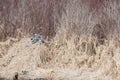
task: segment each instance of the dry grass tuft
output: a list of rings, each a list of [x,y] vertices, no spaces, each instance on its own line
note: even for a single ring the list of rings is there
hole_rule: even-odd
[[[120,79],[119,75],[120,68],[119,63],[120,65],[119,58],[120,54],[119,56],[120,49],[119,42],[113,39],[114,40],[105,40],[105,42],[104,44],[100,44],[97,38],[90,36],[92,37],[87,37],[85,36],[79,37],[74,34],[73,34],[70,39],[67,39],[67,37],[62,38],[62,42],[60,38],[56,36],[53,41],[51,41],[49,45],[40,45],[36,44],[31,47],[26,47],[25,44],[30,41],[27,38],[23,39],[20,40],[22,41],[16,42],[9,48],[5,48],[8,52],[1,58],[0,57],[0,62],[1,68],[0,66],[1,73],[0,71],[1,76],[10,75],[8,76],[9,78],[12,73],[18,71],[20,74],[22,70],[26,70],[30,72],[29,73],[28,76],[32,78],[31,74],[32,75],[34,75],[33,78],[42,76],[43,75],[47,75],[42,77],[54,78],[52,79],[54,80],[63,78],[71,80],[72,79],[84,79],[82,80],[91,79],[87,76],[89,75],[93,80],[99,79],[103,79],[106,78],[110,80],[117,79],[115,80],[119,80]],[[72,78],[69,76],[73,76]],[[41,75],[39,74],[40,72],[41,74]],[[75,76],[80,76],[78,77]],[[36,71],[37,69],[37,73]],[[66,74],[66,78],[65,76]]]
[[[29,73],[25,76],[33,79],[42,77],[46,78],[49,78],[55,80],[91,80],[89,79],[96,80],[120,80],[120,60],[119,62],[120,56],[120,43],[119,34],[120,26],[119,28],[120,22],[120,16],[119,11],[120,1],[118,0],[103,0],[102,2],[99,0],[96,1],[94,0],[85,1],[81,0],[70,0],[65,3],[67,4],[62,7],[66,11],[60,12],[62,16],[59,16],[57,25],[54,24],[55,29],[56,33],[55,37],[51,39],[48,43],[39,45],[40,44],[34,44],[34,45],[30,47],[26,47],[26,43],[27,45],[30,41],[30,38],[20,38],[19,36],[22,36],[21,28],[20,29],[16,27],[14,28],[19,30],[17,30],[17,32],[19,40],[9,39],[8,37],[8,41],[0,42],[0,76],[3,77],[12,78],[15,72],[20,72],[18,73],[22,74],[21,71],[25,70]],[[7,37],[6,33],[10,33],[12,34],[16,32],[13,29],[12,33],[10,29],[6,30],[8,28],[4,25],[0,25],[0,33],[4,33],[0,35],[0,37],[4,38]],[[25,24],[22,27],[23,32],[24,31],[29,32],[29,29],[33,29],[33,32],[39,32],[39,29],[35,29],[36,27],[31,26],[28,30]],[[49,20],[46,24],[47,26],[47,30],[43,30],[43,34],[51,35],[48,33],[44,32],[48,30],[48,28],[51,29],[49,25],[48,27]],[[101,2],[100,6],[98,3],[93,5],[95,6],[89,6],[91,5],[89,1]],[[24,22],[25,18],[23,16],[23,24]],[[31,35],[31,33],[28,33],[28,35]],[[46,16],[44,16],[46,21]],[[51,17],[48,19],[51,20]],[[45,4],[44,2],[45,6],[48,6]],[[51,7],[50,10],[52,11]],[[50,6],[53,7],[53,5]],[[49,13],[48,16],[50,16]],[[56,7],[55,10],[57,9]]]

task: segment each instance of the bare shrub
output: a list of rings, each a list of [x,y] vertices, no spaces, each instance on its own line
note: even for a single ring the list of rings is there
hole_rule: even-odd
[[[108,1],[104,0],[103,1],[97,0],[91,0],[86,2],[85,0],[84,2],[81,0],[73,0],[75,1],[70,0],[69,1],[66,5],[65,10],[66,10],[66,14],[63,14],[61,20],[60,19],[61,24],[62,32],[66,30],[68,36],[69,35],[75,33],[80,36],[81,35],[85,35],[89,36],[91,35],[95,36],[100,40],[104,39],[108,39],[116,37],[120,36],[119,35],[119,26],[120,20],[117,18],[120,16],[119,14],[119,10],[118,10],[120,5],[117,3],[120,3],[120,1],[114,0],[116,1],[106,0]]]
[[[5,32],[3,33],[4,35],[5,36],[0,38],[4,39],[8,36],[15,37],[16,35],[17,29],[20,29],[23,34],[22,36],[25,35],[31,35],[35,33],[39,33],[43,35],[46,39],[48,35],[48,38],[53,38],[51,37],[55,36],[55,29],[58,22],[58,17],[59,19],[61,14],[62,16],[63,7],[62,7],[66,2],[66,0],[49,0],[51,1],[47,0],[34,0],[36,1],[31,0],[27,1],[29,0],[21,0],[23,1],[17,0],[10,0],[12,1],[6,0],[1,0],[0,3],[0,25],[3,24],[4,24],[5,29],[4,27]]]
[[[95,26],[99,24],[104,30],[103,34],[105,34],[102,36],[111,37],[118,37],[120,32],[119,29],[120,20],[119,17],[120,17],[119,10],[119,6],[120,1],[118,0],[113,0],[115,1],[109,0],[91,0],[87,1],[79,0],[50,0],[52,1],[46,0],[34,0],[36,1],[30,0],[21,0],[23,1],[17,0],[10,0],[12,1],[6,0],[1,0],[0,3],[0,16],[1,20],[0,21],[0,25],[4,24],[4,27],[1,32],[2,34],[0,37],[3,39],[7,38],[7,36],[15,37],[18,36],[19,30],[18,30],[19,28],[21,33],[21,37],[24,35],[31,35],[35,33],[39,33],[43,35],[45,39],[46,38],[48,38],[50,40],[58,31],[61,28],[68,33],[75,33],[80,36],[81,35],[90,35],[95,32],[94,30]]]

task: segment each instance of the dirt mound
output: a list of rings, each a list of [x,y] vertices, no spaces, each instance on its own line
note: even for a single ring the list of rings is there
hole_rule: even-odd
[[[0,56],[1,54],[0,61],[0,76],[3,77],[12,79],[14,76],[15,72],[18,72],[20,78],[22,77],[31,79],[40,78],[45,78],[49,80],[58,80],[62,79],[73,80],[91,80],[89,79],[96,80],[100,80],[104,79],[109,80],[120,80],[120,60],[119,62],[120,56],[120,49],[118,43],[118,41],[114,40],[106,40],[104,44],[99,44],[97,39],[93,37],[78,37],[74,35],[69,39],[66,39],[65,36],[62,36],[62,39],[58,38],[57,36],[50,42],[46,44],[37,44],[37,43],[30,47],[25,46],[30,42],[30,38],[24,38],[19,41],[15,39],[4,41],[6,42],[0,42]]]

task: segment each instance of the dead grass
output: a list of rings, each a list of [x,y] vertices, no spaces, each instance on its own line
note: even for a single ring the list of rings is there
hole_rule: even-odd
[[[106,40],[104,44],[101,44],[99,43],[97,38],[93,37],[89,37],[83,36],[84,37],[79,37],[73,34],[70,39],[67,39],[64,34],[62,38],[62,42],[59,36],[58,38],[57,35],[51,43],[50,41],[50,44],[46,46],[47,45],[40,45],[36,44],[31,47],[26,47],[25,45],[30,41],[27,38],[23,39],[19,42],[14,43],[12,46],[8,46],[11,48],[5,48],[5,50],[9,51],[1,58],[0,59],[0,68],[1,72],[0,73],[2,77],[6,77],[10,78],[14,72],[19,72],[21,75],[21,71],[24,70],[30,71],[29,72],[28,76],[31,78],[39,77],[41,76],[46,77],[53,78],[53,80],[66,79],[72,80],[77,79],[82,79],[84,80],[92,78],[93,80],[100,79],[106,79],[104,78],[111,80],[119,80],[120,78],[120,73],[119,75],[120,68],[119,63],[120,65],[119,59],[120,55],[119,54],[120,51],[119,42],[113,39],[114,40]]]
[[[30,73],[25,76],[32,79],[35,78],[43,77],[48,78],[55,80],[61,80],[59,79],[68,80],[105,80],[103,79],[110,80],[120,80],[120,60],[119,62],[120,56],[120,47],[119,30],[120,21],[119,6],[120,1],[114,0],[115,1],[109,0],[105,0],[100,4],[98,10],[96,7],[91,9],[90,3],[85,1],[84,5],[81,1],[83,0],[70,0],[64,7],[65,10],[59,19],[60,24],[57,24],[56,29],[56,33],[55,37],[51,39],[48,43],[39,45],[40,44],[36,44],[31,47],[26,47],[27,43],[31,42],[30,41],[30,38],[21,38],[20,40],[16,41],[9,39],[8,40],[4,42],[0,42],[0,56],[1,54],[0,63],[0,76],[12,79],[14,75],[15,72],[17,72],[21,75],[22,74],[22,70],[26,70]],[[5,25],[1,25],[0,30],[1,33],[9,31],[10,30],[5,30],[3,26]],[[22,34],[22,33],[19,29],[18,32],[18,36]],[[5,36],[1,34],[3,39]]]

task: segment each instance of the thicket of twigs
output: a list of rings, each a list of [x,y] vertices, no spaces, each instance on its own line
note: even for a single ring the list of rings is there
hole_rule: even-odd
[[[56,33],[60,31],[66,32],[70,34],[67,35],[71,35],[71,33],[74,33],[78,35],[92,35],[96,36],[100,39],[105,39],[113,37],[118,37],[119,36],[119,32],[120,26],[119,28],[120,22],[120,0],[74,0],[0,0],[0,40],[6,39],[8,36],[13,37],[22,37],[26,35],[31,35],[35,33],[39,33],[43,35],[45,39],[50,39],[55,36]]]

